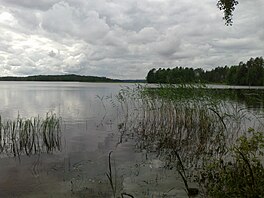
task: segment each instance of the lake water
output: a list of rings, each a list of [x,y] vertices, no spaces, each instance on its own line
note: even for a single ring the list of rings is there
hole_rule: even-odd
[[[108,153],[114,149],[113,159],[117,170],[115,175],[118,176],[122,175],[122,179],[119,179],[122,184],[123,191],[127,190],[138,191],[142,194],[148,195],[152,191],[157,189],[150,183],[154,181],[159,169],[148,172],[147,179],[145,174],[144,176],[145,169],[149,170],[152,163],[156,164],[160,161],[148,162],[149,164],[140,165],[144,157],[142,154],[134,152],[132,143],[125,143],[116,147],[117,140],[116,133],[117,133],[118,113],[111,102],[105,102],[104,98],[108,97],[108,101],[113,100],[120,89],[130,84],[119,84],[63,82],[0,82],[0,114],[3,120],[15,120],[18,116],[24,118],[29,118],[38,116],[45,117],[47,113],[54,113],[62,118],[62,151],[49,154],[44,153],[40,155],[21,156],[20,160],[12,156],[0,155],[0,197],[111,197],[112,191],[108,180],[105,173],[108,171]],[[179,185],[179,193],[185,195],[184,189]],[[142,171],[141,177],[132,178],[131,175],[137,175]],[[168,174],[164,170],[161,175]],[[148,182],[151,187],[146,187]],[[166,181],[170,179],[170,177],[166,177]]]
[[[12,157],[0,159],[0,197],[33,197],[37,196],[44,197],[55,196],[53,197],[71,195],[73,191],[82,190],[84,184],[78,184],[78,179],[86,182],[93,179],[97,173],[100,176],[105,174],[105,152],[112,149],[110,145],[111,134],[116,129],[114,124],[116,116],[113,116],[110,107],[107,111],[107,118],[106,111],[103,107],[102,102],[99,98],[117,93],[120,88],[119,84],[74,83],[34,82],[0,82],[0,113],[3,119],[14,119],[18,117],[27,118],[39,116],[44,118],[47,113],[54,113],[62,118],[63,148],[61,153],[45,154],[38,156],[22,156],[20,161]],[[90,169],[88,173],[82,175],[91,177],[86,179],[77,178],[80,174],[78,166],[83,166]],[[97,165],[102,162],[103,166]]]
[[[23,118],[37,117],[35,116],[45,117],[47,113],[54,113],[62,118],[62,151],[55,152],[51,154],[44,153],[40,155],[22,156],[20,160],[11,156],[0,156],[0,197],[111,197],[112,191],[108,180],[106,176],[108,169],[108,153],[114,150],[113,157],[113,164],[114,174],[117,178],[117,187],[120,191],[138,195],[137,197],[161,197],[166,195],[173,191],[173,197],[186,197],[183,184],[180,179],[175,178],[175,171],[166,170],[162,169],[162,162],[157,159],[151,160],[146,159],[144,153],[140,153],[134,152],[133,142],[129,142],[116,146],[118,139],[118,129],[119,113],[114,106],[115,100],[115,95],[123,88],[132,84],[90,83],[64,82],[0,82],[0,114],[3,120],[11,119],[15,119],[19,116]]]

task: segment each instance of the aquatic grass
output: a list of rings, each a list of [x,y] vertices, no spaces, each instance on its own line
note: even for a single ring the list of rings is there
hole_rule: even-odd
[[[45,120],[43,121],[42,126],[42,137],[44,144],[46,147],[47,152],[50,152],[56,149],[60,150],[61,140],[60,136],[61,134],[61,120],[57,118],[55,114],[50,115],[52,116],[47,116]]]
[[[13,156],[18,157],[22,154],[30,155],[40,153],[46,150],[47,153],[62,149],[61,148],[61,119],[54,114],[47,114],[45,119],[38,117],[27,119],[22,118],[19,116],[14,120],[3,120],[0,115],[0,154],[3,153],[8,155],[12,154]]]
[[[120,112],[120,122],[119,127],[121,140],[125,137],[134,137],[137,150],[145,150],[148,152],[156,153],[159,158],[165,160],[167,167],[171,168],[175,167],[185,183],[185,187],[188,193],[188,180],[196,181],[199,176],[199,171],[204,168],[205,164],[210,161],[212,157],[220,160],[230,156],[230,149],[237,139],[244,133],[247,122],[251,123],[248,109],[234,102],[215,95],[216,92],[205,88],[204,86],[186,85],[181,86],[168,85],[155,88],[151,88],[139,86],[122,90],[117,97],[121,105]],[[261,126],[261,120],[254,119],[254,123],[260,121],[257,125]]]
[[[106,175],[109,181],[114,198],[115,197],[116,197],[117,186],[116,185],[116,175],[113,175],[112,166],[111,159],[111,155],[113,152],[114,151],[110,151],[108,155],[108,169],[109,169],[107,173],[106,171]]]
[[[116,171],[117,170],[113,171],[112,163],[112,159],[111,156],[113,152],[114,151],[110,151],[108,155],[108,171],[104,174],[106,174],[108,180],[111,187],[111,190],[114,198],[116,197],[120,197],[121,196],[122,198],[129,197],[134,198],[134,196],[128,193],[124,192],[117,192],[121,190],[120,188],[118,191],[117,175]],[[116,195],[120,193],[120,196]]]

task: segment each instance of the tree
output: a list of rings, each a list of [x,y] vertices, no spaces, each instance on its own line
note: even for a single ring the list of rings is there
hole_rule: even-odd
[[[236,85],[248,85],[248,78],[247,76],[248,72],[248,68],[246,64],[242,62],[241,62],[238,67],[237,69],[237,73],[236,77],[237,77],[236,81]]]
[[[156,70],[154,68],[150,70],[147,75],[146,79],[148,83],[155,83],[156,78],[155,80],[155,74]]]
[[[211,83],[226,83],[230,85],[260,86],[264,86],[264,61],[262,57],[256,57],[255,59],[253,58],[247,61],[247,63],[240,62],[239,65],[234,65],[230,67],[227,66],[223,67],[217,67],[209,71],[205,71],[200,68],[195,69],[191,68],[176,67],[172,69],[169,68],[165,69],[160,68],[157,70],[153,69],[148,72],[147,79],[147,83],[169,83],[173,84],[190,83],[200,82]]]
[[[261,57],[257,57],[256,59],[252,58],[248,61],[247,60],[248,74],[248,84],[254,86],[262,86],[263,84],[264,73],[263,62],[263,58]]]
[[[195,81],[197,82],[201,82],[204,78],[204,70],[202,68],[198,68],[194,70],[195,77]]]
[[[218,0],[217,5],[217,6],[219,9],[224,11],[224,15],[223,19],[225,20],[225,23],[228,27],[228,25],[232,25],[233,21],[232,22],[233,12],[235,10],[235,6],[238,5],[238,1],[236,0]]]
[[[233,85],[237,84],[237,66],[231,66],[227,74],[227,84],[232,85]]]

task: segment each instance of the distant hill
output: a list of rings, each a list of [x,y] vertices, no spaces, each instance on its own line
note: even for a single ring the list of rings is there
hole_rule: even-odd
[[[23,77],[13,77],[15,76],[0,77],[0,81],[61,81],[78,82],[123,82],[122,80],[106,78],[107,77],[88,76],[77,75],[73,74],[68,74],[70,75],[39,75]]]

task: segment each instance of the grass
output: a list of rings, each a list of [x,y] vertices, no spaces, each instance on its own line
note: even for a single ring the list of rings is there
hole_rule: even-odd
[[[45,151],[48,153],[61,149],[61,119],[54,114],[47,114],[45,119],[37,117],[26,119],[19,116],[14,120],[3,120],[0,115],[0,153],[3,153],[7,155],[12,155],[16,157],[19,157],[24,154],[28,155],[37,154]]]

